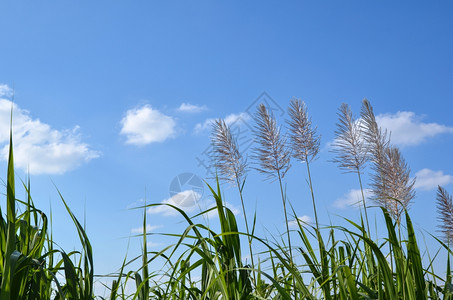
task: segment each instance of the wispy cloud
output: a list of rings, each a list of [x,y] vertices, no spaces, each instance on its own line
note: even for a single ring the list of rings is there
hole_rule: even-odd
[[[32,119],[28,111],[22,109],[17,105],[6,99],[0,99],[0,160],[6,160],[9,149],[9,136],[11,107],[13,107],[13,136],[15,160],[15,166],[32,174],[61,174],[74,169],[82,164],[100,156],[99,152],[90,149],[89,145],[82,142],[78,133],[79,127],[75,126],[72,130],[57,130],[37,119]],[[0,93],[6,94],[9,88],[3,84],[0,88]]]
[[[161,247],[165,244],[156,242],[148,241],[147,243],[147,247],[150,248],[156,248]]]
[[[145,199],[137,199],[137,200],[133,202],[128,204],[126,207],[126,209],[133,209],[144,206],[146,204]]]
[[[172,205],[179,208],[187,213],[192,213],[198,210],[201,203],[200,200],[202,195],[197,192],[193,190],[186,190],[176,194],[169,198],[162,201],[161,204],[165,205],[152,206],[146,211],[150,214],[161,214],[165,216],[174,216],[179,214],[175,209],[165,204]]]
[[[143,106],[136,108],[127,111],[125,116],[121,121],[122,127],[120,133],[121,134],[126,136],[126,143],[136,145],[146,145],[155,142],[162,142],[169,138],[175,137],[175,131],[176,123],[173,118],[164,114],[148,105],[143,105]]]
[[[241,213],[240,209],[231,203],[227,202],[224,203],[224,204],[227,208],[231,210],[231,211],[235,216],[240,214]],[[218,218],[218,213],[217,209],[213,209],[215,210],[211,210],[207,215],[207,216],[209,219]],[[215,206],[214,202],[206,202],[205,209],[207,209]]]
[[[289,227],[294,228],[299,227],[298,223],[300,222],[301,225],[309,224],[312,223],[312,218],[310,216],[304,215],[305,216],[301,216],[294,220],[289,221],[288,224]]]
[[[160,225],[153,225],[147,224],[146,227],[146,232],[152,232],[156,230],[157,229],[163,227]],[[135,228],[133,228],[131,229],[131,233],[136,234],[142,234],[143,232],[143,226]]]
[[[194,213],[198,213],[206,210],[215,206],[215,203],[211,200],[202,198],[202,195],[192,190],[187,190],[176,194],[173,196],[164,200],[160,203],[161,205],[149,207],[147,211],[150,214],[159,214],[165,216],[176,216],[180,214],[175,209],[165,204],[172,205],[182,210],[188,214]],[[230,203],[227,202],[225,205],[236,215],[240,213],[240,210]],[[219,216],[216,209],[210,211],[206,214],[207,218],[211,219]]]
[[[231,114],[227,115],[224,119],[227,125],[231,125],[235,123],[246,122],[250,121],[251,119],[250,115],[248,113],[242,112],[243,113],[235,114]],[[196,134],[200,134],[211,129],[212,125],[215,121],[215,119],[213,118],[208,118],[210,119],[206,119],[203,123],[199,123],[195,125],[194,132]]]
[[[8,85],[4,84],[0,84],[0,97],[7,97],[7,98],[11,97],[12,93],[12,90]]]
[[[440,185],[442,186],[453,183],[453,176],[451,175],[444,174],[443,171],[434,171],[426,168],[419,171],[415,174],[416,178],[416,181],[413,188],[424,190],[431,190],[436,189]]]
[[[435,123],[424,123],[421,116],[417,116],[414,112],[409,112],[405,111],[403,112],[380,114],[375,117],[378,124],[382,129],[387,130],[390,135],[391,133],[391,143],[401,147],[408,146],[415,146],[421,144],[430,138],[440,134],[444,134],[453,133],[453,127],[448,126]],[[329,141],[326,146],[329,151],[332,150],[332,146],[336,141]],[[362,118],[355,121],[358,122],[362,122]]]
[[[359,208],[363,206],[361,190],[359,189],[351,189],[342,197],[338,199],[334,202],[333,206],[340,209],[351,208],[349,207]],[[365,201],[366,203],[367,201],[371,194],[371,190],[369,189],[364,189],[364,193]]]
[[[392,143],[402,146],[412,146],[420,144],[426,141],[428,138],[433,137],[439,134],[448,133],[453,133],[453,127],[450,127],[435,123],[423,123],[421,117],[412,112],[402,111],[404,112],[398,112],[394,114],[381,114],[376,116],[376,120],[379,125],[391,132],[391,139]]]
[[[182,103],[178,109],[178,111],[182,112],[193,113],[198,113],[207,110],[207,106],[203,105],[202,106],[198,105],[194,105],[189,103]]]

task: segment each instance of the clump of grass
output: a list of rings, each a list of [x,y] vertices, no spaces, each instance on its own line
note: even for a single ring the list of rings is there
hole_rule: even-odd
[[[93,261],[91,244],[82,226],[67,205],[60,193],[60,198],[76,228],[84,251],[76,251],[66,252],[61,249],[55,249],[52,235],[49,231],[49,222],[46,214],[34,206],[30,191],[30,181],[23,183],[27,200],[21,200],[16,197],[12,135],[11,128],[7,170],[6,195],[7,213],[6,211],[6,221],[0,211],[0,277],[1,283],[0,300],[39,299],[61,299],[73,300],[80,299],[85,300],[94,299],[93,286]]]
[[[209,209],[190,218],[182,209],[166,204],[180,213],[189,225],[183,233],[167,234],[177,236],[177,242],[158,252],[148,252],[148,263],[159,258],[163,258],[168,268],[145,279],[135,276],[135,280],[139,282],[135,298],[144,299],[148,296],[143,294],[143,281],[150,280],[149,297],[153,299],[394,299],[448,299],[452,298],[450,263],[449,259],[446,279],[441,286],[435,282],[443,277],[424,268],[415,232],[407,210],[413,184],[408,179],[409,170],[399,151],[391,145],[387,133],[378,127],[370,104],[366,100],[362,109],[362,121],[354,120],[348,105],[342,105],[339,112],[340,121],[337,126],[335,146],[336,161],[342,170],[356,172],[361,184],[361,174],[368,159],[372,161],[372,184],[386,226],[386,234],[380,239],[372,240],[362,220],[358,224],[352,220],[346,220],[352,227],[327,226],[322,229],[328,231],[326,244],[317,225],[303,224],[297,219],[299,227],[296,231],[301,245],[294,247],[301,255],[301,262],[296,264],[291,253],[288,258],[284,244],[269,241],[253,235],[253,240],[266,250],[260,253],[260,263],[248,267],[243,265],[240,253],[240,233],[234,214],[224,206],[218,179],[216,189],[209,187],[216,204],[221,230],[218,234],[204,225],[194,222],[199,215],[209,213]],[[266,175],[266,179],[279,180],[286,222],[286,199],[281,180],[290,168],[290,151],[273,116],[261,104],[257,111],[256,139],[259,144],[254,150],[254,157],[258,162],[258,171]],[[218,170],[222,176],[237,184],[241,168],[230,164],[241,160],[239,151],[233,145],[234,139],[224,122],[218,121],[214,127],[213,144],[217,152]],[[291,104],[292,118],[300,123],[290,123],[294,133],[316,137],[315,131],[310,131],[311,122],[307,116],[305,104],[294,99]],[[303,161],[310,162],[318,153],[319,137],[308,143],[304,136],[295,143]],[[450,221],[451,199],[445,190],[440,190],[438,198],[440,210],[444,213],[442,221]],[[256,284],[252,286],[251,271],[257,272]],[[315,145],[311,152],[302,149],[303,145]],[[151,282],[157,275],[161,280]],[[434,263],[430,259],[428,268]],[[303,124],[305,131],[298,128]],[[443,229],[451,230],[449,225]],[[200,274],[199,280],[193,279]],[[314,248],[313,239],[317,242]]]
[[[322,228],[298,222],[298,244],[292,249],[288,229],[289,260],[285,243],[272,242],[248,232],[242,234],[233,211],[225,207],[218,178],[215,186],[208,185],[216,206],[190,217],[184,210],[169,204],[145,204],[143,208],[143,233],[137,235],[143,243],[142,255],[124,261],[116,274],[110,274],[114,278],[108,299],[181,299],[185,300],[226,299],[242,300],[257,299],[336,299],[453,299],[453,290],[450,260],[453,231],[453,209],[452,198],[444,188],[438,187],[437,202],[441,232],[446,243],[438,240],[448,253],[446,277],[431,270],[434,260],[429,259],[428,267],[424,266],[413,225],[407,209],[413,194],[413,181],[409,180],[409,169],[397,148],[391,146],[387,134],[378,127],[370,103],[365,101],[362,108],[362,122],[355,121],[348,106],[342,105],[339,112],[340,120],[336,134],[336,161],[343,170],[357,172],[360,178],[366,159],[364,148],[368,148],[374,174],[371,183],[381,208],[378,212],[385,224],[385,234],[373,241],[364,223],[346,219],[350,228],[331,225]],[[93,261],[91,245],[84,230],[61,196],[61,198],[78,232],[83,250],[70,252],[55,249],[46,215],[33,205],[29,182],[24,184],[27,200],[16,199],[15,189],[12,142],[11,138],[6,187],[7,212],[6,219],[0,213],[0,277],[1,283],[0,300],[23,299],[93,299]],[[256,131],[259,143],[254,152],[259,165],[258,170],[270,179],[279,180],[287,227],[286,200],[282,179],[290,168],[290,151],[273,116],[261,104],[258,109]],[[242,203],[242,190],[245,184],[246,163],[238,149],[233,136],[224,122],[218,121],[214,130],[213,142],[219,156],[216,157],[221,177],[237,184]],[[175,237],[175,243],[157,251],[149,251],[147,247],[146,208],[157,205],[165,205],[177,211],[188,225],[183,232],[162,234]],[[291,103],[292,118],[300,122],[289,125],[296,133],[316,137],[304,103],[294,99]],[[260,262],[249,265],[243,264],[241,234],[251,238],[263,249],[259,254]],[[207,226],[197,222],[199,216],[207,214],[213,210],[217,211],[220,231],[216,232]],[[318,153],[319,148],[301,153],[308,164]],[[319,145],[319,137],[311,141],[299,140],[297,149],[301,150],[302,145]],[[131,294],[126,294],[124,286],[133,281],[137,289]],[[142,261],[138,270],[127,270],[134,261]],[[163,262],[160,269],[152,270],[150,265],[158,261]],[[300,260],[294,260],[290,249],[300,252]],[[324,243],[321,233],[324,229],[328,238]],[[57,279],[57,274],[65,279]]]

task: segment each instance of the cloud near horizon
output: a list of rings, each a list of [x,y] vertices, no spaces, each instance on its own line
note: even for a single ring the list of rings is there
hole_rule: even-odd
[[[176,129],[175,131],[176,123],[172,117],[166,115],[146,104],[140,107],[128,110],[125,116],[121,121],[122,128],[121,129],[120,134],[125,135],[127,144],[140,145],[147,145],[156,142],[162,142],[170,138],[173,138],[176,134]]]
[[[37,119],[33,119],[28,112],[9,100],[0,98],[0,160],[7,160],[9,149],[9,138],[11,107],[13,110],[13,132],[14,154],[15,166],[20,169],[33,175],[42,174],[62,174],[74,169],[82,164],[87,162],[100,156],[100,152],[91,150],[88,144],[82,142],[78,133],[79,125],[70,130],[57,130]],[[12,91],[5,85],[0,85],[0,95],[7,96]]]
[[[391,133],[391,142],[399,146],[413,146],[418,145],[424,142],[429,138],[433,137],[439,134],[448,133],[453,133],[453,127],[450,127],[435,123],[423,123],[420,116],[418,116],[413,112],[403,111],[399,111],[394,114],[380,114],[376,116],[376,120],[379,126]]]

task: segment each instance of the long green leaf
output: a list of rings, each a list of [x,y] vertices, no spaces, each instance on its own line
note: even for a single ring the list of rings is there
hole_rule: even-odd
[[[0,296],[0,300],[11,300],[11,288],[14,270],[14,269],[11,263],[11,256],[15,250],[16,246],[16,232],[15,225],[16,221],[15,206],[15,191],[14,168],[13,150],[12,131],[12,112],[11,115],[10,144],[9,151],[7,173],[7,228],[6,249],[3,270]]]
[[[428,298],[426,287],[420,252],[417,243],[412,223],[408,213],[407,214],[407,210],[405,213],[406,217],[406,221],[408,236],[408,243],[407,247],[408,251],[408,259],[412,273],[414,277],[416,286],[416,300],[427,299]]]

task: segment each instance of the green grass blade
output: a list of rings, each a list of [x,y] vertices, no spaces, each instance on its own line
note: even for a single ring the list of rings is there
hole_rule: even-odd
[[[146,225],[147,227],[146,221],[147,223],[146,216],[146,208],[145,209],[144,207],[143,220],[143,244],[142,265],[142,274],[144,282],[143,289],[143,293],[145,297],[149,297],[149,283],[148,260],[147,239],[147,234]],[[146,207],[146,198],[145,200],[145,207]],[[145,193],[146,195],[146,190]]]
[[[414,277],[416,288],[416,300],[423,299],[427,299],[428,296],[427,293],[424,275],[424,271],[422,265],[422,261],[419,249],[417,243],[412,223],[408,213],[406,212],[406,221],[408,236],[408,242],[407,246],[408,254],[408,262],[411,267],[412,273]]]
[[[75,269],[76,269],[74,265],[68,255],[64,252],[61,253],[64,263],[64,268],[66,283],[65,288],[66,286],[66,292],[67,290],[65,297],[67,296],[68,300],[74,300],[79,299],[78,291],[77,286],[77,275]]]
[[[92,251],[92,247],[87,235],[84,229],[67,204],[59,190],[57,188],[57,191],[67,211],[76,227],[79,237],[81,243],[84,250],[83,254],[84,264],[84,274],[83,279],[84,285],[83,290],[84,292],[82,296],[84,300],[88,300],[93,298],[93,287],[94,271]]]
[[[7,173],[7,227],[6,248],[5,255],[2,278],[1,287],[0,300],[11,300],[11,288],[14,270],[11,264],[11,256],[15,250],[16,246],[16,230],[15,225],[16,221],[15,206],[15,181],[13,152],[12,133],[12,112],[11,115],[10,144],[9,151]]]

